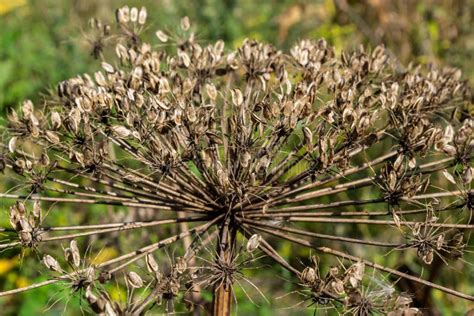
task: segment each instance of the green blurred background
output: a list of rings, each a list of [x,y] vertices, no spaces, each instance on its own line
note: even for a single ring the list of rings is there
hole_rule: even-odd
[[[25,98],[41,104],[42,95],[60,81],[78,74],[93,71],[101,64],[90,55],[91,45],[87,21],[94,16],[112,22],[115,8],[125,5],[147,7],[149,16],[148,35],[153,42],[154,31],[158,29],[174,29],[182,16],[187,15],[198,30],[198,39],[204,42],[219,39],[225,40],[227,46],[236,47],[247,37],[273,43],[282,49],[288,49],[297,39],[325,37],[338,51],[353,49],[362,43],[371,46],[384,43],[394,57],[404,66],[410,62],[454,66],[462,69],[465,77],[472,83],[474,78],[474,0],[451,0],[401,1],[379,0],[348,1],[342,0],[296,1],[214,0],[174,1],[170,0],[138,1],[104,0],[73,0],[67,1],[45,0],[38,1],[16,0],[0,0],[0,111],[4,114],[9,107],[16,107]],[[1,314],[37,315],[41,313],[52,315],[61,314],[69,295],[49,310],[45,310],[46,302],[61,288],[52,286],[29,292],[15,298],[0,299]],[[3,253],[0,257],[0,289],[22,286],[44,279],[43,275],[28,270],[33,268],[25,263],[21,264],[16,253]],[[257,298],[260,308],[247,300],[241,290],[236,292],[240,300],[238,314],[285,315],[291,312],[287,309],[281,309],[282,305],[292,306],[298,300],[282,304],[276,309]],[[461,315],[473,306],[436,292],[433,304],[444,315]],[[474,277],[464,278],[459,273],[454,276],[442,274],[441,278],[456,278],[462,281],[454,283],[459,290],[474,293]],[[270,294],[273,276],[284,272],[265,268],[268,282],[262,282],[263,292]],[[117,250],[112,247],[106,247],[98,261],[115,256]],[[279,249],[284,257],[292,253],[290,245],[282,244]],[[6,217],[7,202],[1,201],[1,217]],[[62,212],[55,221],[68,221]],[[292,315],[306,314],[301,308]],[[80,301],[72,300],[69,304],[79,305]],[[281,294],[293,288],[283,289]],[[451,275],[452,269],[444,272]],[[390,261],[382,256],[378,259]],[[65,312],[71,316],[75,312]],[[32,279],[26,276],[37,275]]]

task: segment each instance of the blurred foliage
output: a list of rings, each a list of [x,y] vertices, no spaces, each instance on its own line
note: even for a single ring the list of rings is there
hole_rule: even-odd
[[[41,103],[41,95],[58,82],[74,75],[96,70],[100,62],[90,55],[91,46],[87,23],[91,17],[100,17],[105,23],[114,16],[114,9],[125,4],[138,6],[147,5],[150,22],[148,36],[152,37],[156,29],[174,29],[181,16],[188,15],[199,31],[198,36],[201,41],[223,39],[230,46],[237,46],[246,37],[273,43],[283,49],[287,49],[299,38],[326,38],[337,50],[352,49],[361,43],[373,46],[383,42],[402,66],[410,61],[460,67],[466,78],[474,81],[474,1],[464,0],[391,1],[387,0],[284,0],[280,1],[224,0],[204,0],[186,1],[158,0],[154,1],[90,0],[57,1],[53,0],[0,0],[0,109],[2,113],[25,99],[32,99],[36,104]],[[63,313],[66,304],[77,312],[80,303],[58,285],[54,285],[0,300],[3,315],[54,315]],[[289,288],[275,289],[275,274],[284,279],[288,272],[263,266],[268,270],[268,279],[256,281],[258,286],[273,290],[269,306],[259,294],[250,289],[252,297],[259,306],[249,302],[238,306],[237,314],[281,315],[305,313],[300,309],[272,309],[273,303],[279,306],[291,306],[298,303],[300,308],[308,304],[284,297],[276,303],[278,297],[295,289]],[[21,263],[36,254],[20,253],[10,250],[1,257],[12,259],[0,259],[0,288],[5,289],[27,285],[45,279],[39,271],[28,271],[32,266]],[[460,315],[473,306],[434,291],[435,303],[442,315]],[[440,277],[452,285],[456,279],[458,290],[474,294],[474,278],[466,278],[453,267]],[[100,256],[92,260],[97,263],[115,256],[114,241],[105,244]],[[408,258],[400,258],[396,255],[381,256],[376,261],[406,262],[415,272],[420,268]],[[282,256],[298,264],[290,244],[282,243],[278,250]],[[64,211],[49,215],[59,223],[68,222]],[[368,234],[362,225],[356,228],[346,227],[354,235]],[[0,221],[5,223],[7,205],[2,201]],[[235,294],[242,298],[249,294],[239,289]],[[19,275],[33,276],[33,281]],[[309,253],[297,253],[302,257],[307,257]],[[116,296],[123,295],[117,287]],[[374,192],[366,192],[368,198]],[[54,304],[61,297],[61,303]]]
[[[287,48],[299,38],[325,38],[339,49],[351,49],[363,42],[373,46],[384,42],[403,65],[410,61],[451,65],[462,68],[467,78],[474,79],[474,39],[472,27],[474,20],[474,3],[468,0],[430,1],[399,1],[377,0],[349,1],[344,0],[292,1],[209,0],[183,1],[160,0],[151,2],[143,1],[105,0],[100,1],[76,0],[58,2],[51,0],[34,1],[18,0],[0,0],[0,26],[2,33],[0,39],[0,109],[15,106],[22,100],[30,98],[36,101],[46,87],[53,87],[58,81],[95,68],[98,63],[85,53],[89,48],[87,21],[92,17],[100,17],[106,21],[113,17],[113,10],[123,4],[148,6],[152,28],[173,28],[180,17],[186,15],[198,26],[200,40],[211,40],[222,39],[234,46],[239,44],[246,36],[274,43],[283,49]],[[149,36],[153,36],[154,32],[149,32]]]

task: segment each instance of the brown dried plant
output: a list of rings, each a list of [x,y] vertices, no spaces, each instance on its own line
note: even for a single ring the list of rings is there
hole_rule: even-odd
[[[106,58],[106,47],[114,42],[116,59],[102,62],[102,69],[91,75],[83,74],[60,83],[41,108],[28,101],[8,115],[0,166],[7,176],[18,180],[18,185],[1,194],[1,198],[17,200],[9,209],[10,226],[2,228],[5,237],[1,249],[17,247],[34,250],[53,274],[48,281],[0,293],[1,297],[60,282],[82,298],[91,311],[107,315],[138,315],[160,307],[170,314],[178,302],[196,310],[202,288],[209,288],[215,296],[210,311],[216,315],[229,315],[233,299],[233,287],[245,284],[265,295],[244,273],[245,269],[259,266],[263,256],[291,272],[308,308],[334,308],[346,314],[361,315],[377,314],[414,315],[419,311],[410,305],[412,293],[397,293],[393,279],[378,276],[385,274],[472,301],[473,296],[360,257],[360,245],[365,254],[395,252],[416,253],[422,265],[430,265],[436,257],[448,264],[462,257],[466,247],[465,232],[474,228],[472,217],[474,194],[472,189],[473,121],[465,109],[472,106],[468,87],[457,69],[394,68],[383,47],[339,54],[324,40],[301,40],[287,54],[268,44],[246,39],[236,50],[226,48],[223,41],[205,45],[199,44],[187,17],[182,19],[179,31],[157,31],[158,47],[142,41],[140,34],[145,31],[146,9],[124,7],[117,10],[115,29],[94,20],[98,36],[91,41],[93,57]],[[88,260],[101,251],[91,242],[105,236],[114,238],[121,255],[98,263]],[[316,253],[308,265],[282,256],[277,250],[281,240]],[[53,212],[72,212],[64,224],[47,226],[46,206]],[[107,292],[114,283],[127,285],[127,302],[119,302]],[[129,231],[146,231],[131,243],[116,237]],[[347,228],[363,226],[380,240],[371,240]],[[97,217],[86,215],[93,210],[101,213],[100,222],[89,222]],[[53,246],[65,242],[62,259]],[[155,260],[160,249],[165,250],[169,259]],[[113,208],[126,209],[127,219],[113,212]],[[136,219],[138,212],[147,211],[147,220]],[[170,254],[172,245],[184,242]]]

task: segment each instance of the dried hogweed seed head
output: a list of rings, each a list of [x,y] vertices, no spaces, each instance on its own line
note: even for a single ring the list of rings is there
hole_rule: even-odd
[[[3,242],[0,247],[28,247],[45,249],[59,240],[74,239],[63,253],[71,271],[63,271],[53,256],[44,257],[45,265],[70,283],[75,293],[83,293],[93,312],[115,315],[148,313],[151,308],[170,310],[184,285],[186,302],[195,289],[207,287],[215,293],[215,306],[222,306],[222,289],[231,291],[249,276],[242,271],[260,259],[252,254],[257,250],[298,277],[305,296],[315,306],[335,306],[344,314],[365,314],[407,310],[392,285],[364,270],[371,267],[430,287],[434,285],[386,266],[390,259],[375,266],[370,260],[388,249],[403,251],[416,250],[422,264],[432,264],[436,256],[448,262],[463,256],[466,245],[461,231],[473,229],[468,213],[474,206],[474,194],[470,186],[472,179],[473,123],[462,108],[471,103],[468,89],[456,70],[410,67],[401,72],[393,68],[385,47],[338,53],[324,40],[300,40],[287,52],[248,38],[237,49],[225,48],[224,41],[206,44],[196,39],[188,18],[183,18],[177,30],[157,31],[158,46],[145,42],[141,36],[147,17],[147,9],[124,6],[116,11],[117,27],[110,27],[96,19],[91,20],[96,57],[102,58],[101,70],[64,80],[43,107],[27,101],[8,115],[6,142],[0,161],[0,170],[23,182],[3,197],[23,201],[10,207],[10,226],[3,229],[16,240]],[[76,241],[86,244],[92,258],[112,238],[125,253],[84,269]],[[106,287],[96,284],[112,280],[154,295],[148,300],[133,294],[123,302],[113,300]],[[296,250],[287,259],[278,253],[280,239],[318,253],[309,266],[299,267]],[[81,211],[66,217],[68,224],[50,227],[51,216],[42,216],[39,201],[52,212],[64,204],[81,205]],[[339,236],[346,224],[366,226],[374,240],[366,240],[365,235]],[[144,264],[154,280],[146,283],[140,273],[129,271],[133,264]],[[170,256],[161,273],[153,252],[161,260],[162,250]],[[436,284],[436,288],[469,300],[473,297]],[[103,52],[106,43],[114,45],[116,61]],[[107,215],[89,216],[90,205]],[[332,256],[341,262],[326,271]],[[240,238],[249,237],[245,248],[238,245]],[[127,232],[127,245],[117,236]],[[155,300],[167,300],[161,308]],[[188,249],[179,249],[181,241]],[[111,212],[116,206],[122,212]]]

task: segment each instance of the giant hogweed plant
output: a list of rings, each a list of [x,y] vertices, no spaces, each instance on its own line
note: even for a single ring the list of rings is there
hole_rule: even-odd
[[[243,270],[271,261],[288,271],[303,305],[315,310],[331,307],[348,314],[361,315],[377,314],[414,315],[419,311],[410,305],[412,293],[396,292],[396,280],[404,279],[473,302],[474,296],[424,279],[422,275],[375,263],[371,255],[391,252],[416,254],[420,265],[428,266],[437,260],[449,266],[462,258],[473,222],[472,158],[474,145],[473,120],[469,116],[470,94],[457,69],[394,68],[383,47],[338,54],[326,41],[301,40],[287,54],[268,44],[246,39],[236,51],[226,47],[222,41],[206,45],[198,43],[187,18],[182,19],[179,31],[157,31],[158,46],[141,41],[140,34],[145,31],[146,9],[123,7],[117,11],[115,29],[93,19],[92,55],[103,60],[101,70],[62,81],[40,107],[26,100],[18,111],[11,110],[6,124],[0,165],[5,176],[18,181],[0,197],[11,202],[8,214],[11,225],[2,228],[2,249],[15,248],[32,251],[51,273],[49,280],[0,293],[2,297],[60,282],[73,295],[80,296],[87,310],[106,315],[135,315],[161,309],[171,314],[178,303],[196,311],[201,300],[199,293],[205,288],[214,294],[209,311],[216,315],[230,315],[237,287],[245,285],[266,296]],[[100,252],[93,240],[113,238],[121,254],[94,265],[92,258]],[[278,248],[283,241],[310,252],[310,261],[281,255]],[[50,212],[69,212],[67,223],[49,226]],[[127,287],[127,297],[121,301],[109,293],[112,284]],[[116,59],[105,61],[106,43],[115,47]],[[128,218],[114,216],[113,208],[125,209]],[[372,234],[369,240],[356,229],[360,225]],[[147,220],[136,219],[137,210],[146,210]],[[134,243],[116,237],[126,233]],[[133,231],[142,231],[139,239],[131,238]]]

